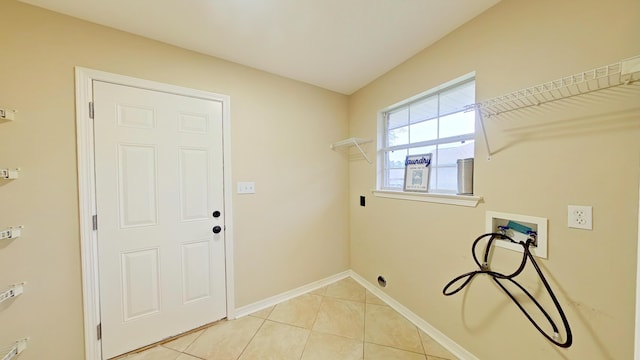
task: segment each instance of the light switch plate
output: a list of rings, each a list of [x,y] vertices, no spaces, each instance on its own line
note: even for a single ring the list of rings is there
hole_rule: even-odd
[[[255,192],[255,183],[253,182],[238,182],[237,185],[237,193],[240,194],[254,194]]]

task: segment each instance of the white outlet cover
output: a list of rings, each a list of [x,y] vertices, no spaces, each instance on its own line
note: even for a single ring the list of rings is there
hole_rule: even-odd
[[[253,182],[238,182],[237,185],[237,193],[240,194],[254,194],[255,192],[255,183]]]
[[[593,230],[592,206],[586,206],[568,205],[568,227],[573,228],[589,230]]]

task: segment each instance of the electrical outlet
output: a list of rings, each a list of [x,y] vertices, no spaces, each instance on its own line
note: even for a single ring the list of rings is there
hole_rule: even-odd
[[[582,206],[568,205],[568,227],[573,228],[592,230],[592,206]]]

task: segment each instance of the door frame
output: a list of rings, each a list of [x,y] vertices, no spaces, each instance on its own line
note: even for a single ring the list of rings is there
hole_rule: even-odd
[[[98,326],[100,322],[100,290],[99,286],[97,232],[93,230],[93,217],[96,213],[96,199],[93,121],[90,117],[89,103],[93,100],[93,81],[97,80],[116,84],[222,102],[223,106],[222,130],[224,175],[223,180],[223,197],[225,213],[225,259],[226,281],[226,312],[228,320],[235,318],[233,262],[233,231],[231,159],[230,104],[229,96],[121,75],[75,66],[77,152],[80,236],[82,272],[85,350],[85,360],[102,360],[101,342],[98,338]]]
[[[635,316],[634,357],[635,360],[640,360],[640,178],[639,180],[638,217],[638,221],[637,225],[638,229],[637,254],[636,261],[637,270],[636,279],[636,301]]]

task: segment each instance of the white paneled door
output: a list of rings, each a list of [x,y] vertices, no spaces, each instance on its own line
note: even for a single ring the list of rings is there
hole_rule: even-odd
[[[94,107],[95,165],[100,301],[103,358],[107,359],[226,317],[226,303],[223,181],[222,102],[95,81],[93,85]]]

